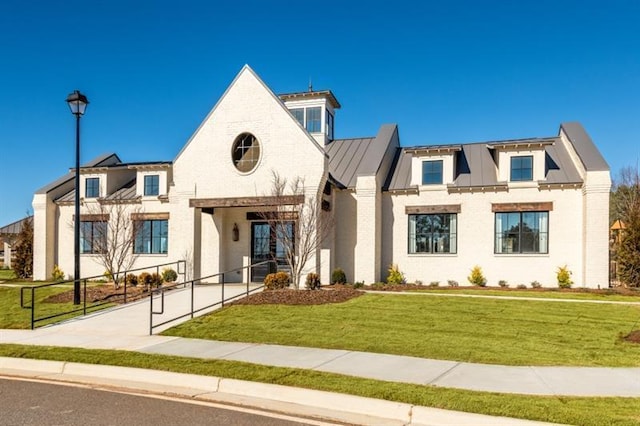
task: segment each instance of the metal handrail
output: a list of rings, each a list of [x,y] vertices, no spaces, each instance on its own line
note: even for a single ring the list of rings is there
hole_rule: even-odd
[[[154,329],[183,318],[187,317],[194,318],[194,314],[219,305],[223,307],[225,303],[241,297],[247,297],[252,293],[256,292],[263,289],[264,285],[259,286],[250,290],[250,271],[246,283],[246,291],[231,297],[225,299],[224,295],[225,283],[225,274],[236,272],[262,265],[273,263],[277,266],[275,260],[267,260],[261,262],[202,277],[181,283],[155,289],[151,292],[150,299],[150,321],[149,334],[152,335]],[[190,312],[182,314],[157,324],[153,322],[154,315],[162,315],[164,312],[164,306],[165,300],[164,295],[166,291],[172,290],[182,286],[185,288],[190,285],[191,292],[190,297]],[[202,286],[217,285],[221,285],[221,300],[206,306],[195,309],[195,300],[194,291],[196,285]],[[160,307],[159,311],[154,311],[154,294],[160,294]],[[221,282],[212,284],[204,283],[201,281],[217,277],[221,277]]]
[[[91,310],[111,303],[111,301],[107,301],[99,303],[93,303],[87,306],[87,281],[104,278],[104,274],[95,276],[76,279],[66,280],[32,286],[25,286],[20,289],[20,305],[22,309],[31,309],[31,329],[34,329],[36,323],[59,317],[81,312],[85,316],[87,313],[87,309]],[[81,282],[83,289],[83,299],[82,306],[71,310],[50,315],[36,318],[36,291],[40,289],[72,283],[76,283],[77,281]],[[186,281],[186,260],[180,260],[178,261],[125,270],[125,271],[118,273],[116,278],[119,282],[121,277],[123,277],[123,303],[127,303],[127,283],[126,276],[133,272],[142,271],[146,271],[155,269],[158,275],[161,267],[175,265],[177,274],[182,276],[183,282]],[[26,305],[25,296],[25,291],[30,291],[30,303]]]

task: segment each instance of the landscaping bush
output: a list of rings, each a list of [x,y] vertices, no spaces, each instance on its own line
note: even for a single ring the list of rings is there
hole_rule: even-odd
[[[147,272],[143,272],[139,274],[138,279],[138,283],[143,285],[145,290],[148,290],[153,281],[151,274]]]
[[[436,288],[439,287],[439,281],[433,281],[429,283],[428,287],[432,288]]]
[[[353,288],[357,289],[360,288],[364,287],[364,281],[355,281],[357,282],[353,283]]]
[[[386,282],[393,285],[401,284],[405,284],[406,280],[404,275],[399,269],[398,264],[393,264],[389,266],[388,273],[389,273]]]
[[[499,280],[498,285],[502,288],[508,288],[509,286],[507,281],[505,280]]]
[[[176,281],[178,277],[178,275],[176,271],[171,268],[164,268],[162,272],[162,278],[164,282],[166,282],[171,283]]]
[[[306,280],[305,284],[307,289],[311,290],[315,290],[320,289],[321,284],[320,279],[320,277],[315,273],[310,273],[306,275]]]
[[[542,285],[537,281],[532,281],[531,284],[531,288],[536,289],[538,289],[542,287]]]
[[[281,271],[269,274],[265,277],[264,282],[265,289],[268,290],[282,289],[288,287],[290,283],[290,277],[288,273]]]
[[[518,284],[516,288],[519,289],[525,289],[527,288],[525,284]]]
[[[459,285],[458,281],[454,280],[448,280],[447,283],[449,287],[458,287]]]
[[[482,270],[480,266],[477,265],[472,268],[471,273],[467,278],[470,283],[477,286],[484,287],[486,286],[487,280],[484,276],[482,272]]]
[[[57,264],[55,264],[53,269],[52,272],[51,277],[53,281],[63,281],[65,277],[65,273],[61,270]]]
[[[418,286],[422,286],[423,284],[422,280],[416,279],[414,282],[414,284]]]
[[[557,273],[557,280],[559,288],[571,288],[573,282],[571,279],[572,271],[568,270],[567,265],[563,265],[565,266],[558,267]]]
[[[138,276],[135,275],[135,274],[129,273],[131,274],[127,274],[125,279],[127,285],[134,286],[134,287],[138,285]]]
[[[163,279],[161,274],[155,272],[150,275],[150,285],[153,287],[157,288],[161,286],[163,282]]]
[[[331,280],[331,284],[345,284],[347,281],[345,272],[340,268],[336,268],[332,273]]]

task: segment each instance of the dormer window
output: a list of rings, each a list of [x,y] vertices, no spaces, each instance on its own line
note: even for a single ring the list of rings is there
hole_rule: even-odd
[[[100,178],[87,178],[85,181],[85,198],[98,198],[100,195]]]
[[[434,160],[430,161],[422,161],[422,185],[435,185],[443,183],[443,160]]]
[[[159,195],[159,175],[144,175],[144,196],[155,196]]]
[[[296,119],[308,132],[313,133],[317,133],[321,132],[321,107],[311,107],[307,108],[294,108],[290,110],[292,114]]]
[[[510,181],[533,181],[533,156],[512,156],[510,162],[511,160],[511,164]]]

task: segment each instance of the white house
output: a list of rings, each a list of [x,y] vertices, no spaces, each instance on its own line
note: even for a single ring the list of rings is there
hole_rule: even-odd
[[[276,202],[271,195],[273,171],[286,179],[304,178],[304,197],[285,201],[294,206],[313,198],[334,223],[331,235],[307,262],[306,271],[317,271],[326,284],[334,267],[343,268],[349,281],[377,282],[386,279],[389,264],[397,264],[408,280],[426,282],[455,280],[464,285],[471,268],[479,264],[491,286],[504,279],[513,285],[535,281],[555,287],[557,267],[567,265],[578,287],[608,286],[608,202],[611,183],[608,165],[580,123],[562,123],[557,136],[476,143],[401,147],[397,125],[383,124],[376,135],[368,138],[334,139],[334,120],[340,104],[330,90],[275,95],[249,66],[245,66],[172,162],[124,163],[115,153],[95,159],[81,168],[82,236],[81,275],[98,275],[104,271],[92,253],[92,232],[110,217],[94,213],[97,206],[128,205],[130,219],[145,229],[134,246],[137,267],[188,258],[196,276],[206,276],[279,255],[277,241],[260,212],[273,210]],[[34,197],[34,274],[37,279],[47,278],[56,264],[67,272],[73,270],[73,172],[37,191]],[[249,278],[238,273],[225,279],[239,281]],[[266,270],[250,278],[259,281]]]

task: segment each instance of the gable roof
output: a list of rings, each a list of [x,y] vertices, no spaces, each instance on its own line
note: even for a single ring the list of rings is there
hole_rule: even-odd
[[[120,158],[114,153],[108,153],[97,157],[81,166],[84,167],[93,167],[104,166],[121,163]],[[44,186],[36,191],[36,194],[45,194],[73,180],[75,175],[75,170],[73,169],[67,173],[67,174]]]
[[[247,63],[245,64],[210,111],[198,127],[192,134],[186,144],[182,148],[175,158],[174,161],[175,163],[191,143],[202,128],[209,120],[218,107],[233,88],[236,82],[246,73],[248,73],[256,79],[256,80],[276,102],[289,116],[306,134],[310,142],[324,155],[326,154],[323,148],[297,121],[286,107],[283,102],[264,82]]]

